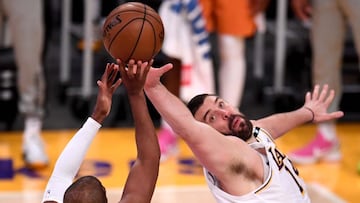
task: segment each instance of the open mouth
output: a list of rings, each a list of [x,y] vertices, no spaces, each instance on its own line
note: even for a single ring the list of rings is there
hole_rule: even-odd
[[[232,116],[231,123],[230,121],[230,126],[229,126],[232,131],[234,131],[234,130],[239,128],[243,125],[241,125],[241,120],[239,116]]]

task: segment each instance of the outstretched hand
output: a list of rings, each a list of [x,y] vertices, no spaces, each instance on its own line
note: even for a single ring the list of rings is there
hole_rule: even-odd
[[[105,70],[100,80],[97,81],[97,86],[98,84],[99,89],[95,106],[92,116],[92,118],[98,122],[98,123],[102,123],[105,118],[109,115],[111,108],[112,101],[112,97],[115,91],[120,85],[122,81],[121,79],[116,79],[119,72],[119,66],[113,63],[109,64],[109,62],[106,66]]]
[[[157,68],[151,67],[151,68],[146,79],[145,85],[145,89],[148,88],[152,88],[160,84],[161,83],[160,79],[162,75],[173,68],[173,65],[170,63],[168,63],[161,67]]]
[[[345,114],[341,111],[337,111],[328,113],[327,110],[334,98],[335,92],[334,90],[330,90],[330,93],[328,85],[324,85],[321,91],[320,92],[320,87],[319,85],[315,85],[314,90],[311,92],[307,92],[306,96],[305,97],[305,102],[304,107],[310,109],[313,113],[313,122],[321,122],[325,121],[342,117]]]

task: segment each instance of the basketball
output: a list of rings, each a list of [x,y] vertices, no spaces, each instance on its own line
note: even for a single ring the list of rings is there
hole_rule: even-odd
[[[127,62],[131,59],[144,61],[148,61],[156,56],[161,49],[164,37],[164,27],[161,19],[158,13],[151,7],[142,3],[136,2],[129,2],[120,5],[111,11],[106,18],[102,28],[103,36],[103,43],[106,50],[114,59],[120,59],[124,62]]]

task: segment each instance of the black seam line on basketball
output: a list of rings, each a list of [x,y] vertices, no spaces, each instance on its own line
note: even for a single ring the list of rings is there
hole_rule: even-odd
[[[153,58],[155,54],[155,52],[157,41],[157,36],[156,38],[157,33],[156,32],[152,32],[153,34],[154,43],[152,47],[153,47],[152,52],[152,57],[150,58]],[[152,23],[150,22],[152,21],[146,20],[150,26],[151,26],[153,31],[155,31],[155,29]]]
[[[144,13],[138,10],[126,10],[128,11],[123,11],[116,13],[115,13],[112,15],[106,18],[110,19],[117,15],[121,14],[122,13],[131,12]],[[156,15],[151,14],[150,12],[146,12],[146,15],[151,17],[157,22],[162,25],[162,21],[157,18]],[[150,10],[152,12],[157,12],[155,11],[154,11]],[[148,10],[150,9],[146,9]]]
[[[144,4],[140,2],[128,2],[128,4],[130,4],[134,7],[139,8],[143,8],[145,4]]]
[[[107,19],[111,19],[115,16],[121,14],[129,12],[133,12],[136,13],[134,12],[140,13],[144,13],[138,10],[127,10],[125,11],[117,12],[111,15],[111,12],[109,15],[107,18]],[[151,14],[150,16],[152,16]],[[106,24],[105,22],[104,24]]]
[[[132,57],[138,45],[139,39],[140,41],[140,37],[142,34],[146,18],[146,12],[147,14],[146,10],[147,11],[145,4],[144,7],[144,15],[143,15],[141,28],[136,41],[131,52],[126,61],[129,61]]]
[[[156,15],[152,15],[149,13],[146,14],[149,16],[150,16],[156,21],[160,24],[162,24],[162,21],[160,20],[156,17],[154,16]]]
[[[118,33],[117,31],[116,33],[110,42],[108,48],[108,50],[110,50],[113,42],[116,38],[119,33],[124,29],[125,29],[127,25],[136,20],[141,19],[143,18],[135,18],[129,21],[119,30],[118,29]]]

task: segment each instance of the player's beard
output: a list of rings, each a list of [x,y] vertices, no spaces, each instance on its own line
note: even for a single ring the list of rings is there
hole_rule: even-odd
[[[243,140],[243,141],[247,141],[251,136],[252,134],[252,130],[253,126],[249,119],[248,120],[245,116],[238,114],[234,115],[231,115],[229,121],[229,129],[231,130],[231,134],[229,135],[235,136]],[[240,124],[242,128],[240,129],[242,130],[233,130],[232,127],[233,120],[238,117],[239,117],[243,119],[245,121]]]

